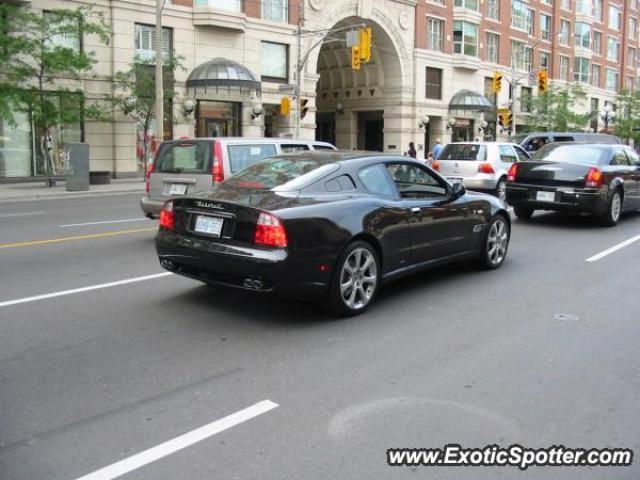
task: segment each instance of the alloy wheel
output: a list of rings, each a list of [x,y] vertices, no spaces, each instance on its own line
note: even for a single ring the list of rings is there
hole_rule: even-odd
[[[614,222],[618,221],[620,216],[622,204],[621,199],[619,192],[614,192],[611,202],[611,218]]]
[[[358,310],[363,308],[368,304],[376,290],[377,280],[377,268],[375,259],[372,253],[368,250],[364,248],[357,248],[351,252],[344,262],[340,275],[340,295],[345,305],[354,310]]]
[[[496,219],[491,225],[487,240],[487,252],[488,258],[492,265],[497,266],[504,260],[507,250],[509,237],[508,233],[508,229],[505,221],[501,219]]]
[[[506,203],[507,193],[507,186],[505,181],[503,180],[502,180],[498,182],[497,189],[497,196],[501,201]]]

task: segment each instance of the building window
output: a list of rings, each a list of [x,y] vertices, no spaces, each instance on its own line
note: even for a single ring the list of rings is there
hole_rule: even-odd
[[[606,90],[612,91],[616,91],[617,90],[618,80],[618,73],[614,70],[606,68],[606,81],[605,86]]]
[[[493,77],[485,77],[484,82],[484,96],[488,99],[495,105],[496,105],[497,101],[497,95],[498,94],[493,91]]]
[[[543,40],[550,41],[551,39],[552,24],[550,15],[542,14],[540,16],[540,25],[541,37]]]
[[[553,5],[553,0],[541,0],[541,3],[548,5]]]
[[[532,89],[528,87],[521,87],[520,108],[521,112],[527,113],[531,112]]]
[[[238,12],[242,12],[242,5],[241,0],[195,0],[195,6],[207,6],[215,9],[233,11]]]
[[[430,67],[426,67],[426,89],[425,94],[426,98],[440,100],[442,97],[442,70],[437,68]]]
[[[570,22],[566,20],[561,20],[560,26],[559,43],[562,45],[568,46],[569,44],[570,28]]]
[[[288,82],[288,45],[268,42],[262,42],[261,49],[261,75],[263,81],[284,82]]]
[[[592,15],[593,9],[593,5],[592,0],[576,0],[576,13],[579,14],[588,15]]]
[[[566,11],[571,11],[571,0],[561,0],[561,9],[568,10]]]
[[[288,22],[288,0],[262,0],[261,13],[262,18],[265,19],[278,22]]]
[[[638,20],[634,17],[629,17],[629,21],[628,38],[633,40],[637,39],[638,35]]]
[[[626,90],[631,91],[633,90],[634,84],[634,77],[628,76],[626,79]]]
[[[52,49],[58,47],[69,49],[75,52],[81,52],[80,26],[79,21],[75,21],[71,19],[63,19],[59,14],[54,11],[43,11],[43,18],[47,26],[47,33],[48,37],[46,43],[48,47]]]
[[[564,81],[568,80],[569,62],[569,57],[564,56],[560,56],[559,61],[560,70],[559,74],[559,78]]]
[[[633,68],[635,64],[635,58],[636,52],[635,48],[629,47],[628,46],[627,61],[627,66]]]
[[[589,49],[591,45],[591,27],[589,24],[582,22],[577,22],[575,26],[575,46],[584,48]]]
[[[594,19],[602,23],[603,19],[604,0],[595,0],[594,7]]]
[[[531,47],[526,46],[526,44],[522,42],[511,40],[511,62],[512,66],[515,62],[516,69],[527,71],[531,71],[532,67],[532,53],[533,51]]]
[[[443,51],[444,25],[444,21],[439,19],[432,18],[428,18],[428,22],[427,29],[428,29],[427,48],[431,50]]]
[[[601,86],[600,80],[601,72],[601,66],[593,63],[592,67],[591,80],[591,85],[595,87],[600,88]]]
[[[512,0],[512,8],[511,27],[525,31],[527,30],[527,22],[528,10],[527,5],[524,1],[520,0]]]
[[[575,57],[574,62],[574,81],[587,84],[589,81],[589,70],[590,64],[589,60],[585,58]]]
[[[548,70],[550,66],[550,53],[546,52],[540,52],[540,68],[542,69],[546,69]]]
[[[534,10],[530,9],[527,9],[526,26],[527,31],[530,36],[533,36],[534,32],[534,24],[535,14]]]
[[[134,33],[135,37],[135,56],[142,61],[155,63],[155,45],[156,39],[155,30],[155,26],[139,24],[135,24],[135,29]],[[172,53],[172,29],[167,27],[163,27],[162,32],[162,44],[163,58],[170,58]]]
[[[616,30],[620,30],[621,17],[620,16],[620,10],[617,6],[609,5],[609,11],[608,9],[609,14],[608,23],[609,28]]]
[[[454,0],[454,6],[457,7],[465,8],[471,10],[478,11],[478,0]]]
[[[486,37],[487,49],[487,61],[493,63],[498,63],[499,59],[499,41],[500,37],[496,34],[488,32]]]
[[[500,4],[499,0],[487,0],[487,17],[491,19],[498,20],[500,19]]]
[[[453,38],[454,42],[454,53],[462,54],[472,56],[477,56],[478,40],[477,31],[478,33],[478,26],[472,23],[460,21],[455,21],[454,24]]]
[[[607,59],[613,61],[619,61],[620,53],[620,43],[616,41],[615,37],[608,37],[607,42]]]
[[[601,32],[593,31],[593,36],[592,49],[595,54],[601,55],[602,53],[602,34]]]

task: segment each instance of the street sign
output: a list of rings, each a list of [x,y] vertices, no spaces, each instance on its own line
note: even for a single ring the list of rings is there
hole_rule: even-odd
[[[293,84],[282,84],[278,86],[278,91],[283,94],[294,94],[296,86]]]
[[[535,86],[537,82],[538,78],[538,74],[537,71],[533,70],[530,72],[529,73],[528,77],[529,85],[531,86]]]

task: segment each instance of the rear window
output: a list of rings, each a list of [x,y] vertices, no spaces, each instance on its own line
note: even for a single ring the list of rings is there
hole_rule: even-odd
[[[327,145],[323,145],[315,144],[313,146],[314,150],[329,150],[333,151],[336,150],[332,147]]]
[[[316,180],[335,171],[339,168],[338,164],[318,160],[314,158],[302,157],[289,158],[285,157],[277,157],[267,159],[249,166],[224,182],[225,186],[263,190],[272,190],[289,191],[298,190],[305,187]]]
[[[440,160],[481,161],[486,160],[486,148],[484,145],[470,144],[449,144],[444,149],[438,158]]]
[[[172,143],[163,145],[159,152],[159,156],[155,166],[155,171],[166,173],[180,173],[184,172],[193,173],[204,173],[210,171],[209,161],[211,152],[210,144],[203,142],[181,142],[179,143]]]
[[[527,138],[528,134],[519,134],[509,137],[509,142],[512,143],[520,144]]]
[[[540,149],[534,156],[532,160],[540,161],[544,161],[580,164],[597,165],[604,163],[607,157],[607,148],[584,145],[572,144],[574,145],[550,144]]]
[[[275,144],[244,144],[242,145],[229,145],[228,147],[229,168],[231,173],[235,173],[248,167],[268,157],[274,156],[276,153]]]

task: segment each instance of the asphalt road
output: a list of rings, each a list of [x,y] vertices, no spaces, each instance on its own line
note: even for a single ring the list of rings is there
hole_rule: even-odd
[[[640,391],[640,311],[637,301],[640,242],[633,243],[592,263],[584,260],[640,233],[640,214],[627,215],[616,228],[602,228],[590,220],[551,214],[537,215],[530,224],[514,221],[509,258],[500,270],[486,273],[464,264],[431,271],[388,285],[365,316],[339,321],[316,305],[213,288],[171,274],[46,298],[36,296],[163,273],[153,249],[154,223],[141,217],[135,194],[110,197],[0,204],[0,476],[1,480],[101,478],[93,474],[124,459],[125,479],[556,479],[640,479],[639,458],[629,467],[534,467],[522,473],[517,468],[387,467],[386,449],[396,447],[438,447],[455,442],[465,447],[510,446],[627,447],[640,454],[640,419],[637,396]],[[169,441],[185,434],[183,449]],[[214,429],[199,437],[202,426]]]

